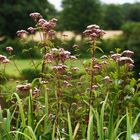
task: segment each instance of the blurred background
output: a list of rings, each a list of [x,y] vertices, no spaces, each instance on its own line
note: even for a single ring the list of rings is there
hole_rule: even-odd
[[[88,54],[87,51],[89,46],[81,39],[83,38],[82,33],[85,29],[87,25],[93,24],[97,24],[107,32],[103,39],[101,44],[98,45],[103,49],[105,54],[109,54],[110,51],[115,51],[116,48],[120,48],[122,50],[129,49],[135,52],[134,61],[135,59],[135,71],[137,76],[140,71],[140,10],[140,0],[100,0],[102,1],[96,0],[0,0],[0,54],[6,54],[5,47],[10,46],[14,48],[15,59],[28,59],[25,53],[21,51],[24,47],[23,42],[16,38],[16,34],[17,30],[24,29],[26,30],[28,27],[36,25],[33,21],[29,16],[30,13],[35,12],[39,12],[44,18],[48,20],[54,17],[58,19],[58,24],[56,30],[60,33],[66,32],[68,35],[67,43],[63,47],[70,51],[74,54],[75,53],[72,47],[74,44],[78,44],[81,48],[79,53],[81,54],[80,57],[85,59],[90,57],[90,51]],[[32,46],[33,50],[31,54],[34,59],[40,59],[41,57],[38,52],[38,50],[34,49],[34,43],[30,40],[27,41],[27,46]],[[34,42],[38,42],[38,37],[36,34]]]

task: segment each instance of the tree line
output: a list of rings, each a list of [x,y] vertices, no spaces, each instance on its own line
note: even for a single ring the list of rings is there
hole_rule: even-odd
[[[121,5],[109,4],[104,4],[97,0],[62,0],[62,9],[61,11],[57,11],[54,6],[54,5],[48,2],[48,0],[21,0],[23,1],[15,0],[0,0],[1,1],[0,10],[0,36],[7,36],[13,38],[15,38],[16,35],[16,31],[20,29],[26,29],[33,21],[30,19],[28,17],[31,12],[39,12],[47,19],[54,17],[58,18],[60,20],[58,28],[62,30],[69,30],[77,32],[75,33],[80,33],[84,30],[87,25],[94,23],[99,25],[103,27],[104,29],[109,30],[117,30],[121,29],[122,25],[127,22],[140,22],[140,3],[136,3],[132,4],[126,3]]]

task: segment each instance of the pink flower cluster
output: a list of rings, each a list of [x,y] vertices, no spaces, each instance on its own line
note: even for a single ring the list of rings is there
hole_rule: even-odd
[[[11,62],[10,61],[6,56],[2,55],[0,55],[0,62],[2,62],[4,64]]]
[[[53,39],[56,35],[55,31],[52,30],[56,27],[57,19],[53,18],[51,20],[47,21],[44,19],[43,18],[41,14],[36,12],[33,13],[31,13],[30,16],[36,23],[37,21],[37,27],[39,28],[36,28],[30,27],[26,30],[28,31],[24,30],[21,30],[17,31],[17,36],[21,38],[22,38],[26,35],[30,33],[31,34],[35,33],[35,30],[40,29],[44,32],[48,34],[48,38],[51,39]]]
[[[12,53],[13,49],[13,48],[9,46],[10,47],[6,47],[6,51],[10,54]]]
[[[113,59],[119,63],[120,64],[126,64],[130,65],[131,69],[132,67],[133,64],[133,68],[134,67],[133,63],[134,65],[134,60],[133,62],[132,58],[129,57],[132,57],[134,54],[135,53],[129,50],[126,50],[124,51],[120,54],[118,53],[116,54],[112,54],[111,57]]]
[[[31,84],[29,83],[22,85],[17,85],[16,88],[17,91],[20,92],[24,93],[29,91],[31,88]]]
[[[19,38],[23,38],[24,36],[28,34],[29,33],[25,30],[18,30],[16,33]]]
[[[53,61],[57,61],[57,62],[61,61],[63,64],[66,60],[71,59],[73,60],[78,59],[74,56],[69,55],[72,54],[68,51],[66,51],[62,48],[56,49],[58,48],[52,48],[51,52],[50,53],[46,53],[46,56],[45,54],[44,58],[47,64],[48,63]]]
[[[30,15],[29,15],[33,20],[37,22],[38,20],[38,19],[42,18],[41,14],[37,12],[33,12],[35,13],[30,13]]]
[[[52,66],[52,69],[56,72],[60,73],[64,73],[66,71],[67,67],[66,65],[60,64],[56,66]]]
[[[42,18],[42,19],[39,20],[38,23],[39,26],[42,27],[42,28],[44,32],[48,32],[52,30],[56,27],[57,19],[53,18],[51,20],[47,21]]]
[[[95,40],[102,37],[105,33],[105,31],[101,29],[100,28],[98,25],[92,24],[94,25],[90,25],[86,27],[88,28],[83,32],[85,36],[89,38],[89,40],[92,40],[90,41]]]

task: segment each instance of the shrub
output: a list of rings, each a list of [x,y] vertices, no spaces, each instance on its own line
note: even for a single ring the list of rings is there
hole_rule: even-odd
[[[13,52],[14,58],[21,58],[28,59],[30,57],[34,58],[38,59],[36,58],[41,58],[41,55],[39,50],[38,52],[37,42],[24,40],[14,39],[16,40],[9,39],[7,39],[3,41],[0,46],[0,51],[4,53],[3,54],[7,55],[7,53],[5,49],[8,46],[12,46],[13,48]],[[25,44],[26,41],[26,46]]]
[[[36,69],[38,70],[36,70],[32,68],[28,69],[23,69],[21,72],[21,74],[22,78],[28,80],[28,82],[32,82],[34,80],[32,79],[39,78],[40,74],[40,70]]]

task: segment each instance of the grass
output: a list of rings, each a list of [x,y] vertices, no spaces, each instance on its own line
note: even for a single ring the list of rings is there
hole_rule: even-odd
[[[12,60],[9,64],[6,65],[5,73],[11,77],[16,77],[16,78],[20,77],[20,73],[18,72],[20,71],[22,71],[24,69],[33,68],[33,63],[32,65],[31,60],[27,59],[23,60],[16,60],[13,62]],[[36,63],[41,63],[41,60],[34,60],[35,63],[38,64]],[[1,65],[0,70],[3,71],[4,67],[2,66]],[[16,67],[17,65],[17,67],[18,67],[19,71],[18,71]],[[14,62],[15,62],[15,63],[14,65]],[[15,65],[16,64],[16,66],[15,67]]]
[[[23,60],[15,60],[14,62],[12,61],[8,64],[6,66],[5,73],[11,77],[14,77],[19,78],[20,76],[19,70],[20,71],[24,70],[22,69],[34,68],[33,64],[32,64],[31,60],[27,59]],[[80,70],[80,72],[84,70],[82,64],[83,61],[87,61],[89,59],[80,59],[82,60],[77,60],[73,62],[71,61],[67,62],[69,66],[73,65],[79,68]],[[41,59],[37,59],[39,60],[33,60],[35,64],[41,65]],[[0,70],[3,71],[4,67],[5,66],[0,65]],[[18,66],[19,72],[15,66],[16,63],[17,68]],[[14,63],[15,61],[15,65]]]

